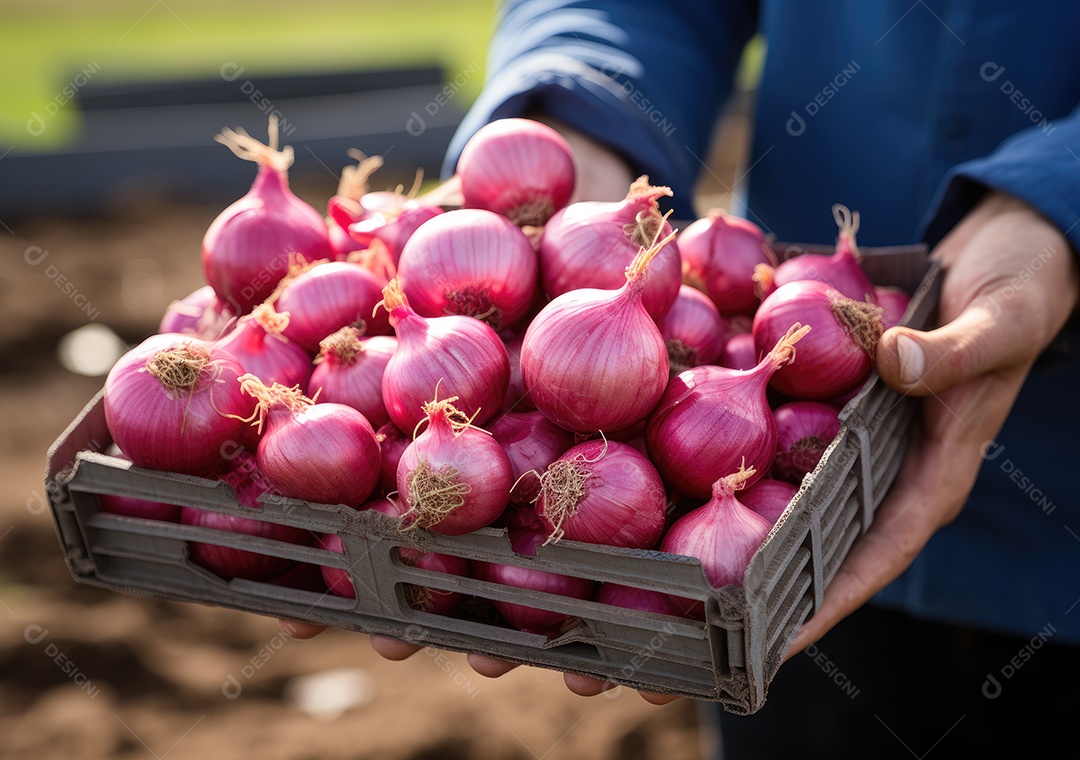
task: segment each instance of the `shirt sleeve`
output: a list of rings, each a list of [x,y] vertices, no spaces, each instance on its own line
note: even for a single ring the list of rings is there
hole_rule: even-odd
[[[1069,115],[1057,120],[1026,129],[1008,138],[990,155],[957,165],[945,177],[925,227],[924,239],[933,246],[990,190],[996,190],[1021,199],[1037,209],[1062,231],[1076,251],[1080,251],[1080,106]]]
[[[486,86],[451,141],[443,168],[444,177],[451,175],[464,144],[480,127],[493,120],[539,112],[555,117],[615,150],[625,158],[637,174],[649,174],[651,182],[673,187],[673,207],[680,218],[693,218],[692,195],[694,183],[706,155],[719,111],[730,92],[738,60],[756,25],[757,3],[744,0],[676,0],[643,2],[546,0],[513,0],[503,7],[489,51]]]

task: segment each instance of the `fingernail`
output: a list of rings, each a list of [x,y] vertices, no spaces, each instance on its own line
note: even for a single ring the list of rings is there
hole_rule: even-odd
[[[900,365],[899,373],[901,381],[912,386],[921,379],[925,368],[925,356],[919,343],[907,335],[902,334],[897,337],[897,349]]]

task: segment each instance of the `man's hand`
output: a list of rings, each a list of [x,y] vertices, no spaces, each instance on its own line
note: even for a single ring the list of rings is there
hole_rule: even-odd
[[[1061,329],[1076,307],[1079,289],[1076,256],[1059,230],[1026,203],[992,192],[932,252],[944,268],[938,328],[927,332],[901,327],[890,328],[882,337],[876,352],[878,373],[889,386],[902,393],[923,397],[921,420],[899,474],[867,532],[855,544],[826,591],[821,609],[802,627],[788,653],[789,657],[810,645],[904,571],[937,530],[953,520],[962,509],[982,463],[981,449],[1001,428],[1034,361]]]

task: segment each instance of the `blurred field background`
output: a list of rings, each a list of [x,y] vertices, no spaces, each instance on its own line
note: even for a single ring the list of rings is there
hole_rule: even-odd
[[[461,655],[424,652],[401,664],[381,660],[360,635],[331,631],[311,643],[284,640],[272,619],[202,606],[156,602],[75,585],[63,563],[41,485],[46,449],[104,382],[102,375],[71,372],[57,353],[69,335],[90,323],[106,326],[131,345],[153,332],[166,305],[202,284],[198,250],[204,230],[227,202],[216,197],[202,203],[147,191],[107,203],[91,212],[65,206],[11,216],[0,209],[0,540],[0,758],[166,758],[399,758],[403,760],[516,758],[697,758],[710,742],[695,704],[685,701],[654,708],[623,688],[591,700],[569,694],[557,673],[523,668],[492,682],[472,673]],[[483,63],[495,7],[492,1],[403,0],[390,5],[309,0],[303,3],[116,0],[83,4],[64,0],[1,0],[0,5],[0,184],[6,183],[4,155],[61,151],[79,135],[82,119],[71,103],[61,106],[38,137],[26,129],[31,114],[54,102],[72,76],[93,63],[95,83],[218,77],[223,62],[238,61],[249,77],[435,64],[449,75]],[[745,96],[723,122],[699,190],[698,206],[726,205],[746,146]],[[336,186],[333,170],[294,176],[294,190],[320,209]],[[479,91],[483,78],[474,75],[460,89],[462,109]],[[249,128],[265,123],[265,116],[252,105]],[[79,303],[59,285],[58,275],[83,297]],[[221,162],[238,161],[221,147]]]

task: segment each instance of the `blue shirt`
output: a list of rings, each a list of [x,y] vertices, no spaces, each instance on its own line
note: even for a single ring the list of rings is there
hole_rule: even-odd
[[[487,85],[450,145],[445,171],[450,173],[466,139],[488,120],[539,111],[555,116],[619,151],[636,171],[673,188],[676,217],[693,219],[692,192],[742,49],[756,31],[768,40],[768,52],[756,104],[746,215],[781,240],[832,243],[837,232],[829,210],[837,201],[861,211],[860,243],[868,246],[938,241],[991,187],[1018,197],[1036,207],[1080,249],[1080,8],[1076,0],[1036,0],[1029,3],[950,0],[809,3],[797,0],[670,0],[666,2],[519,0],[505,5],[490,50]],[[968,503],[958,519],[937,533],[905,574],[876,596],[875,602],[927,618],[1030,637],[1052,623],[1057,641],[1080,643],[1080,491],[1071,481],[1073,458],[1080,453],[1079,331],[1074,319],[1036,364],[1000,436],[986,445],[987,456]]]

